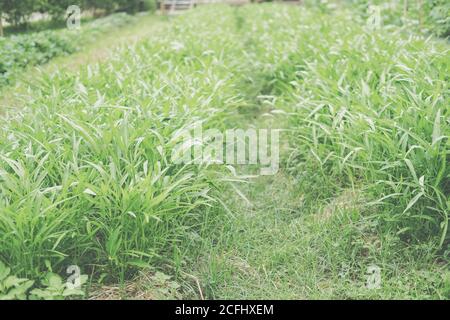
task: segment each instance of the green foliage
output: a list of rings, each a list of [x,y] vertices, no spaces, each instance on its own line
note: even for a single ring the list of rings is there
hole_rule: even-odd
[[[330,218],[334,234],[317,223],[312,238],[301,238],[302,224],[282,224],[293,230],[277,229],[279,221],[270,224],[280,238],[271,238],[271,232],[245,233],[248,237],[273,246],[257,255],[276,268],[301,256],[290,243],[295,241],[318,251],[308,253],[309,271],[319,266],[322,275],[339,272],[332,262],[347,254],[356,260],[367,255],[376,257],[381,248],[364,237],[396,238],[395,247],[381,247],[386,266],[404,244],[414,244],[427,254],[441,246],[444,258],[449,241],[449,176],[448,43],[412,33],[391,23],[373,31],[365,26],[358,11],[344,11],[325,8],[307,10],[275,5],[259,5],[234,9],[224,6],[199,9],[178,18],[169,27],[131,46],[122,49],[106,62],[87,66],[78,73],[57,72],[43,75],[29,89],[30,97],[23,109],[0,119],[0,251],[15,273],[36,280],[51,267],[58,272],[67,264],[76,262],[99,279],[117,281],[133,277],[138,269],[154,265],[184,266],[189,249],[202,241],[201,234],[210,228],[211,216],[223,201],[225,186],[232,179],[218,167],[174,163],[171,158],[184,129],[201,122],[207,128],[227,128],[236,126],[235,117],[255,111],[270,116],[271,111],[283,111],[291,128],[286,135],[290,143],[289,155],[284,160],[284,168],[303,192],[292,196],[305,203],[305,207],[284,210],[284,203],[267,204],[285,213],[279,220],[315,212],[312,204],[339,197],[347,189],[360,191],[365,202],[341,217],[340,224]],[[44,288],[31,291],[33,298],[61,298],[70,292],[53,274],[43,281]],[[248,215],[242,226],[234,230],[218,216],[217,231],[236,231],[218,236],[224,242],[258,222],[267,230],[267,222]],[[26,282],[19,279],[8,283],[8,293]],[[319,286],[317,273],[304,287]],[[365,270],[360,263],[354,277],[361,277]],[[167,278],[158,276],[160,283],[171,283]],[[247,269],[240,261],[232,261],[235,265]],[[22,297],[28,287],[15,294]]]
[[[115,0],[86,0],[83,7],[86,9],[95,9],[93,10],[99,9],[104,10],[108,13],[112,12],[116,7],[117,1]]]
[[[172,261],[175,250],[196,226],[203,223],[205,208],[217,204],[222,171],[205,166],[180,165],[173,162],[171,156],[181,139],[180,133],[196,122],[205,122],[205,128],[223,126],[225,116],[234,111],[240,101],[233,77],[234,73],[224,64],[217,63],[217,56],[229,52],[231,59],[239,54],[226,30],[226,21],[222,22],[225,31],[213,34],[186,19],[181,19],[176,27],[124,49],[109,62],[85,68],[77,75],[58,71],[40,80],[33,97],[37,99],[28,104],[23,112],[0,119],[0,250],[8,259],[8,263],[24,275],[34,278],[46,270],[46,260],[57,272],[64,265],[76,263],[85,269],[95,265],[94,276],[109,275],[107,281],[128,278],[139,268],[161,261]],[[205,27],[214,22],[212,18],[202,22]],[[179,28],[183,29],[183,41],[179,37]]]
[[[182,299],[182,296],[179,291],[181,285],[175,281],[171,279],[171,277],[161,272],[157,272],[148,278],[144,283],[145,287],[145,291],[149,292],[153,295],[153,299],[158,300],[164,299],[169,300]]]
[[[33,284],[34,282],[30,280],[16,277],[16,276],[10,274],[11,270],[4,264],[0,260],[0,300],[14,300],[18,299],[23,300],[27,298],[27,292]]]
[[[50,15],[53,19],[62,20],[66,19],[66,11],[69,6],[74,5],[79,6],[82,10],[93,9],[98,9],[103,10],[108,14],[114,11],[125,11],[129,13],[134,13],[142,11],[154,11],[156,8],[156,0],[69,0],[0,0],[0,13],[3,13],[7,21],[8,21],[15,25],[27,23],[30,15],[37,12]]]
[[[292,114],[290,126],[296,133],[292,141],[295,150],[290,159],[290,165],[306,184],[313,177],[321,176],[329,191],[360,186],[373,201],[367,204],[367,212],[375,212],[384,232],[394,231],[408,242],[427,241],[431,239],[445,248],[450,236],[448,225],[450,208],[448,199],[449,181],[449,105],[448,76],[450,69],[447,44],[404,33],[402,29],[389,25],[382,26],[379,30],[372,30],[361,24],[347,11],[336,10],[331,14],[310,11],[288,13],[280,12],[278,19],[265,19],[267,27],[255,23],[251,27],[255,35],[249,41],[267,61],[254,68],[261,73],[263,94],[276,95],[293,107],[286,110]],[[257,37],[265,38],[265,43],[261,43]],[[258,20],[259,15],[253,14],[254,20]]]
[[[72,5],[76,5],[80,7],[80,8],[83,7],[84,1],[82,0],[43,0],[40,7],[39,6],[39,11],[43,13],[47,13],[55,19],[65,19],[66,17],[66,11],[68,7]]]
[[[131,14],[133,14],[140,11],[153,11],[156,9],[156,5],[155,1],[151,0],[118,0],[117,3],[120,10],[123,10]]]
[[[306,0],[305,4],[310,7],[320,8],[322,12],[329,12],[344,7],[349,8],[354,13],[358,13],[363,20],[360,21],[361,25],[365,23],[364,19],[367,19],[369,14],[369,7],[372,5],[378,6],[381,10],[381,19],[384,24],[394,24],[399,26],[403,26],[409,30],[414,29],[420,32],[429,33],[442,37],[448,37],[450,34],[450,2],[446,0],[343,0],[328,0],[324,1]]]
[[[40,282],[40,288],[33,288],[34,281],[23,278],[19,278],[11,274],[11,270],[5,264],[0,261],[0,300],[24,300],[28,299],[33,300],[61,300],[66,298],[81,297],[85,295],[84,291],[80,288],[87,282],[87,275],[81,275],[76,287],[67,283],[63,283],[63,281],[59,275],[49,272],[44,277]]]
[[[6,20],[10,22],[14,25],[18,25],[18,24],[26,22],[27,18],[34,12],[40,9],[43,2],[40,0],[0,0],[0,13],[5,14],[6,16]]]
[[[0,62],[0,86],[9,83],[12,79],[16,72],[28,66],[40,65],[47,62],[54,57],[74,52],[76,48],[72,42],[72,37],[67,33],[46,31],[30,35],[13,36],[8,38],[0,38],[0,54],[3,58]]]
[[[45,276],[41,281],[41,286],[44,288],[36,288],[31,290],[29,298],[31,300],[63,300],[68,298],[83,297],[86,293],[80,288],[85,284],[87,280],[87,276],[85,275],[80,276],[80,281],[78,287],[71,287],[68,283],[63,281],[59,275],[49,272]]]
[[[450,2],[445,0],[435,0],[433,1],[426,1],[425,8],[427,15],[427,23],[432,31],[439,36],[446,37],[450,37]]]
[[[0,87],[12,83],[16,74],[27,67],[39,65],[43,64],[55,57],[75,52],[79,47],[95,40],[98,35],[119,28],[128,23],[132,22],[133,18],[124,14],[117,14],[96,20],[83,27],[81,31],[73,32],[66,30],[44,31],[30,34],[18,35],[5,38],[0,38],[0,55],[2,58],[0,61]]]

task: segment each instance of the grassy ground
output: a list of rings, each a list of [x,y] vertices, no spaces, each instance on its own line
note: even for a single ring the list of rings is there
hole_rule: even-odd
[[[281,163],[280,171],[275,176],[260,176],[238,185],[241,195],[230,189],[224,199],[227,209],[220,213],[212,212],[211,226],[199,234],[204,241],[191,250],[188,266],[189,274],[199,281],[204,289],[203,296],[216,299],[440,299],[449,299],[447,261],[436,256],[435,244],[431,243],[408,247],[394,234],[385,234],[379,230],[377,218],[368,214],[365,205],[367,198],[358,187],[340,188],[337,192],[329,193],[325,185],[330,181],[310,175],[301,179],[291,172],[289,162],[292,146],[282,143],[281,158],[287,159]],[[236,127],[277,128],[289,128],[288,116],[266,117],[270,108],[255,101],[255,94],[250,90],[248,107],[232,122]],[[382,285],[376,289],[368,289],[369,270],[373,265],[380,268]],[[190,298],[200,298],[190,278],[183,278],[190,284],[184,294]],[[287,130],[282,133],[281,141],[289,135]]]
[[[299,125],[286,120],[290,116],[267,117],[267,113],[275,107],[290,112],[300,112],[303,121],[316,111],[320,103],[353,108],[362,91],[334,92],[333,71],[338,69],[334,56],[348,57],[361,54],[355,47],[343,45],[341,54],[336,53],[335,43],[351,42],[354,35],[364,30],[353,30],[343,17],[327,22],[306,18],[283,23],[288,15],[265,16],[267,24],[261,30],[254,26],[259,17],[245,17],[244,10],[235,10],[236,24],[249,55],[260,50],[265,52],[253,60],[248,82],[242,89],[246,93],[247,103],[246,111],[233,120],[236,127],[288,128],[309,128],[317,124],[310,138],[305,130],[301,132],[302,140],[291,140],[289,146],[284,146],[282,152],[283,161],[280,172],[272,177],[260,177],[240,186],[245,199],[231,192],[226,202],[230,211],[225,219],[220,215],[211,235],[208,230],[202,235],[205,239],[197,258],[193,260],[191,273],[201,281],[209,298],[243,299],[248,298],[262,299],[268,297],[276,299],[370,298],[374,299],[405,298],[449,298],[448,260],[436,253],[436,244],[432,241],[405,244],[400,233],[383,230],[381,215],[396,215],[402,205],[395,201],[393,211],[378,208],[379,212],[366,208],[371,196],[357,181],[344,186],[340,181],[345,175],[341,170],[337,175],[323,167],[314,165],[314,158],[301,161],[302,171],[293,170],[290,156],[305,144],[307,153],[312,139],[320,140],[316,151],[325,158],[327,137],[321,138],[322,124],[312,122]],[[370,270],[373,266],[380,268],[382,285],[377,289],[367,289]],[[347,70],[336,71],[336,84],[353,76],[356,82],[362,81],[354,70],[344,79]],[[293,35],[287,31],[291,25],[298,25],[298,42],[290,48]],[[259,95],[267,95],[275,102],[269,106],[259,103]],[[338,139],[337,145],[354,141],[356,137]],[[263,35],[267,31],[279,34],[271,39]],[[299,92],[290,97],[291,85]],[[322,96],[313,94],[322,88],[325,92]],[[316,27],[321,29],[321,33],[311,35]],[[368,72],[377,72],[376,66],[370,66]],[[418,46],[410,50],[419,54],[420,50]],[[358,85],[348,80],[348,88]],[[339,28],[341,21],[349,29]],[[370,61],[381,58],[375,54]],[[334,122],[329,132],[336,130]],[[290,134],[287,130],[282,141]],[[323,45],[322,50],[312,48]],[[445,91],[440,98],[446,100]],[[343,163],[338,156],[337,165]],[[372,114],[367,108],[363,113]],[[316,119],[323,122],[326,117]],[[379,88],[371,88],[375,93]]]
[[[339,197],[310,202],[307,197],[316,197],[322,188],[317,185],[315,190],[301,184],[283,168],[276,176],[260,177],[240,187],[247,200],[230,192],[231,196],[226,203],[233,214],[220,215],[212,228],[216,231],[205,230],[205,240],[197,255],[191,262],[191,274],[198,278],[205,290],[205,295],[210,298],[223,299],[403,299],[449,298],[444,276],[448,270],[446,264],[437,261],[432,246],[418,250],[404,248],[395,237],[383,236],[376,231],[376,221],[364,215],[361,206],[362,196],[355,190],[343,190]],[[368,269],[372,265],[380,266],[382,286],[378,289],[367,289]]]
[[[0,88],[0,114],[8,110],[17,108],[26,103],[29,98],[29,94],[30,88],[36,85],[36,80],[44,75],[48,75],[57,72],[77,72],[82,67],[88,65],[94,65],[99,62],[107,60],[110,57],[123,46],[131,45],[136,42],[156,33],[160,32],[162,26],[169,21],[169,17],[149,14],[145,14],[138,17],[129,25],[120,29],[116,29],[101,36],[98,40],[84,44],[80,44],[79,51],[68,56],[62,56],[54,58],[51,62],[41,66],[35,67],[31,67],[24,71],[17,82],[14,87]]]
[[[395,232],[383,232],[375,215],[364,207],[368,194],[357,185],[334,185],[335,175],[324,179],[315,168],[308,168],[306,180],[291,163],[292,146],[284,145],[282,149],[282,167],[275,176],[253,178],[246,182],[233,184],[241,191],[237,193],[229,186],[220,188],[220,200],[224,205],[217,204],[201,207],[200,217],[187,209],[185,220],[188,229],[176,224],[183,236],[168,240],[169,245],[160,245],[167,239],[155,237],[154,245],[163,247],[152,271],[142,271],[132,279],[124,279],[127,260],[121,256],[122,251],[113,249],[115,244],[119,247],[128,241],[117,241],[117,229],[109,229],[111,221],[130,227],[124,219],[136,214],[129,208],[137,207],[136,213],[148,208],[138,206],[146,201],[139,197],[149,186],[138,189],[128,188],[119,183],[141,173],[142,160],[139,150],[127,145],[129,135],[137,139],[144,134],[142,125],[150,125],[160,133],[172,133],[166,122],[185,121],[184,117],[206,117],[217,111],[209,105],[202,104],[205,109],[170,117],[173,105],[196,104],[213,100],[210,105],[240,107],[219,114],[224,121],[212,122],[217,126],[246,128],[251,127],[287,127],[293,124],[284,116],[266,117],[273,107],[259,103],[259,95],[273,95],[285,112],[298,112],[294,101],[280,94],[291,80],[304,96],[313,92],[315,88],[301,87],[301,80],[285,72],[295,68],[297,76],[306,70],[305,66],[276,69],[270,78],[263,71],[273,60],[282,62],[299,61],[295,55],[284,57],[289,48],[283,46],[283,39],[291,39],[296,30],[283,32],[282,23],[274,29],[278,37],[257,39],[268,28],[264,23],[258,26],[260,33],[249,34],[253,23],[265,17],[270,24],[275,23],[269,13],[273,9],[280,21],[289,16],[287,10],[268,8],[253,19],[249,9],[232,9],[220,7],[226,13],[222,16],[210,10],[200,21],[187,22],[186,35],[173,28],[170,34],[150,39],[179,18],[170,21],[163,17],[141,17],[138,23],[109,35],[72,56],[59,58],[38,70],[30,71],[19,84],[0,99],[0,108],[19,108],[32,104],[38,118],[70,142],[49,167],[45,167],[49,176],[60,181],[53,171],[69,162],[75,166],[85,160],[92,166],[77,176],[91,188],[80,190],[82,207],[69,208],[66,213],[76,213],[81,209],[91,212],[89,229],[109,227],[105,234],[95,235],[96,252],[103,258],[93,266],[105,269],[99,278],[108,278],[107,273],[117,272],[107,285],[94,283],[90,291],[91,298],[195,298],[239,299],[408,298],[449,298],[448,262],[436,249],[436,240],[407,246]],[[85,159],[73,160],[68,152],[72,147],[71,137],[80,135],[39,110],[45,102],[50,113],[64,113],[66,117],[74,117],[86,127],[78,126],[81,136],[98,148],[88,146]],[[140,115],[124,125],[122,111],[91,110],[100,98],[94,86],[104,89],[103,103],[110,107],[128,108]],[[52,100],[52,87],[40,79],[51,79],[55,72],[54,85],[70,95],[73,110],[66,107],[63,100]],[[380,268],[382,285],[379,289],[366,289],[369,268],[374,265]],[[168,115],[159,122],[143,122],[143,111],[134,105],[157,109],[150,119],[160,113]],[[305,38],[304,51],[311,55],[304,57],[313,67],[316,54]],[[120,151],[111,152],[102,146],[109,144],[109,130]],[[117,180],[110,165],[100,166],[111,160],[123,175]],[[170,50],[166,48],[184,40],[192,47]],[[330,25],[325,23],[316,27],[333,39]],[[168,200],[169,205],[180,205],[179,197],[187,186],[182,187],[177,196]],[[78,229],[85,251],[90,249],[90,240]],[[27,194],[36,183],[32,180],[19,191]],[[106,195],[99,207],[92,199],[102,192]],[[214,36],[206,26],[214,21],[219,26]],[[116,54],[114,50],[122,45],[138,44]],[[52,147],[52,140],[36,143],[45,149]],[[76,87],[79,81],[91,84],[94,89]],[[215,50],[217,57],[209,60],[207,49]],[[92,76],[86,70],[88,66],[101,71]],[[318,88],[327,87],[317,78],[313,78]],[[307,25],[298,27],[306,35],[310,33]],[[317,21],[315,16],[304,15],[308,22]],[[16,206],[22,211],[23,202],[18,200]],[[155,67],[150,59],[158,60],[161,64]],[[130,246],[141,244],[134,237]],[[30,164],[30,175],[40,177],[32,169]],[[167,223],[163,227],[170,230],[173,224]],[[103,186],[95,192],[91,189],[99,185]],[[112,127],[104,129],[104,121]],[[334,78],[327,85],[334,87]],[[117,78],[124,83],[114,84]],[[245,59],[239,60],[245,50]]]

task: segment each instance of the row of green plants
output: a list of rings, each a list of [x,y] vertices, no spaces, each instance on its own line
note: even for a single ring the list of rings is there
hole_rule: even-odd
[[[74,74],[57,71],[51,75],[43,74],[33,89],[32,100],[19,112],[15,111],[0,120],[0,260],[7,264],[13,274],[39,283],[42,275],[50,271],[63,276],[68,265],[77,265],[95,282],[119,282],[130,278],[141,268],[159,268],[183,263],[186,245],[199,241],[197,230],[204,227],[210,210],[220,203],[220,191],[228,176],[224,169],[173,163],[172,154],[182,140],[184,130],[201,121],[205,127],[220,128],[242,101],[234,77],[233,61],[239,56],[237,36],[228,32],[229,16],[223,17],[221,10],[205,11],[193,20],[182,18],[162,32],[118,52],[107,62],[88,66]],[[217,25],[212,33],[210,25]]]
[[[30,34],[15,35],[5,38],[0,37],[0,87],[12,84],[17,74],[27,67],[37,66],[45,63],[55,57],[73,53],[82,47],[94,41],[100,36],[124,26],[132,22],[134,18],[124,13],[119,13],[103,18],[99,19],[84,25],[81,30],[53,30],[38,32]]]
[[[392,233],[411,245],[432,242],[445,254],[449,255],[450,171],[450,120],[448,75],[450,71],[450,53],[448,43],[413,33],[405,34],[404,29],[387,23],[376,30],[361,23],[347,10],[278,10],[269,17],[266,9],[254,10],[249,8],[245,13],[247,23],[242,29],[254,30],[248,41],[262,59],[253,59],[254,69],[261,73],[260,92],[277,97],[278,105],[290,114],[291,147],[292,151],[286,165],[302,184],[309,184],[311,188],[320,183],[322,195],[317,198],[334,198],[348,189],[361,190],[365,196],[365,202],[361,209],[377,222],[380,233]]]
[[[381,10],[381,16],[383,24],[393,24],[407,28],[409,31],[414,30],[443,37],[450,37],[450,2],[446,0],[330,0],[324,1],[306,0],[305,4],[311,7],[319,7],[322,11],[327,12],[344,7],[350,8],[355,16],[359,14],[362,18],[367,19],[370,14],[369,9],[370,6],[378,6]]]

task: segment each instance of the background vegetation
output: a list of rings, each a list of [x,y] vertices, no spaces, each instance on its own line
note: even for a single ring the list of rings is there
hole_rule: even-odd
[[[14,35],[6,38],[0,38],[0,54],[2,58],[0,61],[0,88],[14,82],[16,76],[25,68],[43,64],[58,56],[71,54],[94,41],[106,33],[113,31],[135,22],[135,18],[124,13],[118,13],[89,23],[83,26],[81,30],[70,31],[65,29],[59,30],[49,30],[27,34]]]
[[[44,72],[27,86],[20,109],[9,110],[0,120],[0,295],[10,298],[62,298],[66,289],[57,275],[64,276],[68,265],[79,265],[92,287],[141,281],[141,272],[163,272],[173,277],[175,283],[156,273],[163,284],[170,283],[170,296],[224,298],[450,298],[449,165],[449,87],[450,61],[448,41],[385,18],[378,29],[366,25],[366,12],[359,6],[316,5],[297,8],[278,4],[253,5],[236,8],[218,5],[199,8],[168,22],[163,29],[119,50],[103,62],[89,64],[74,72],[59,69],[51,73]],[[173,163],[170,158],[184,130],[200,123],[207,128],[283,128],[280,172],[272,177],[247,178],[249,169]],[[379,290],[366,289],[367,267],[374,264],[382,269],[382,284]]]
[[[32,14],[35,13],[47,14],[54,20],[66,20],[66,9],[72,5],[78,5],[84,11],[88,10],[93,11],[95,15],[100,12],[104,14],[108,14],[117,11],[124,11],[132,14],[141,11],[154,11],[156,8],[156,0],[74,0],[76,1],[68,0],[0,0],[0,20],[3,19],[15,26],[22,25],[27,25]]]
[[[346,7],[352,9],[354,14],[359,14],[366,19],[370,13],[368,9],[371,5],[380,7],[384,23],[413,28],[418,32],[427,33],[432,33],[436,35],[446,37],[450,35],[450,3],[446,0],[328,0],[324,1],[304,0],[306,5],[314,7],[318,7],[323,11],[329,11],[333,10],[337,7]]]

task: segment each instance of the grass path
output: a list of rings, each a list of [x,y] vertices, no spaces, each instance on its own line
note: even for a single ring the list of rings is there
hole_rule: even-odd
[[[81,51],[69,57],[62,57],[55,59],[54,63],[52,63],[46,66],[46,72],[51,72],[57,70],[62,66],[68,70],[76,70],[81,66],[98,62],[108,59],[114,52],[114,50],[122,46],[131,45],[146,37],[150,36],[151,34],[159,32],[160,28],[168,22],[167,17],[154,15],[145,15],[138,18],[138,20],[131,24],[129,27],[114,31],[101,38],[98,42],[91,44]]]
[[[160,31],[162,27],[166,25],[170,19],[166,16],[150,15],[142,15],[136,19],[133,23],[125,28],[114,30],[110,33],[104,35],[97,41],[87,44],[76,53],[66,56],[57,57],[45,65],[29,68],[23,72],[21,76],[13,87],[7,87],[0,91],[0,114],[6,110],[18,108],[30,98],[27,92],[27,88],[33,85],[34,81],[39,78],[41,74],[51,74],[57,71],[63,72],[76,72],[81,68],[87,65],[91,65],[106,60],[114,54],[115,50],[123,46],[131,45],[152,34]]]
[[[436,295],[434,286],[446,268],[434,262],[432,256],[425,256],[420,259],[415,258],[414,250],[392,253],[396,243],[377,234],[373,222],[363,216],[360,206],[362,200],[357,190],[347,190],[337,197],[323,201],[316,200],[321,188],[320,183],[302,182],[288,173],[282,164],[278,174],[271,176],[261,176],[239,187],[246,200],[232,191],[223,198],[229,210],[228,222],[219,217],[214,231],[205,229],[203,246],[200,250],[190,272],[201,284],[207,298],[224,299],[372,299],[387,299],[391,298],[410,299]],[[378,289],[367,289],[368,268],[373,265],[381,267],[382,286]],[[260,117],[261,112],[255,111],[255,117],[243,117],[240,128],[269,127],[273,125]],[[283,128],[283,120],[278,128]],[[197,293],[193,298],[201,298]]]

